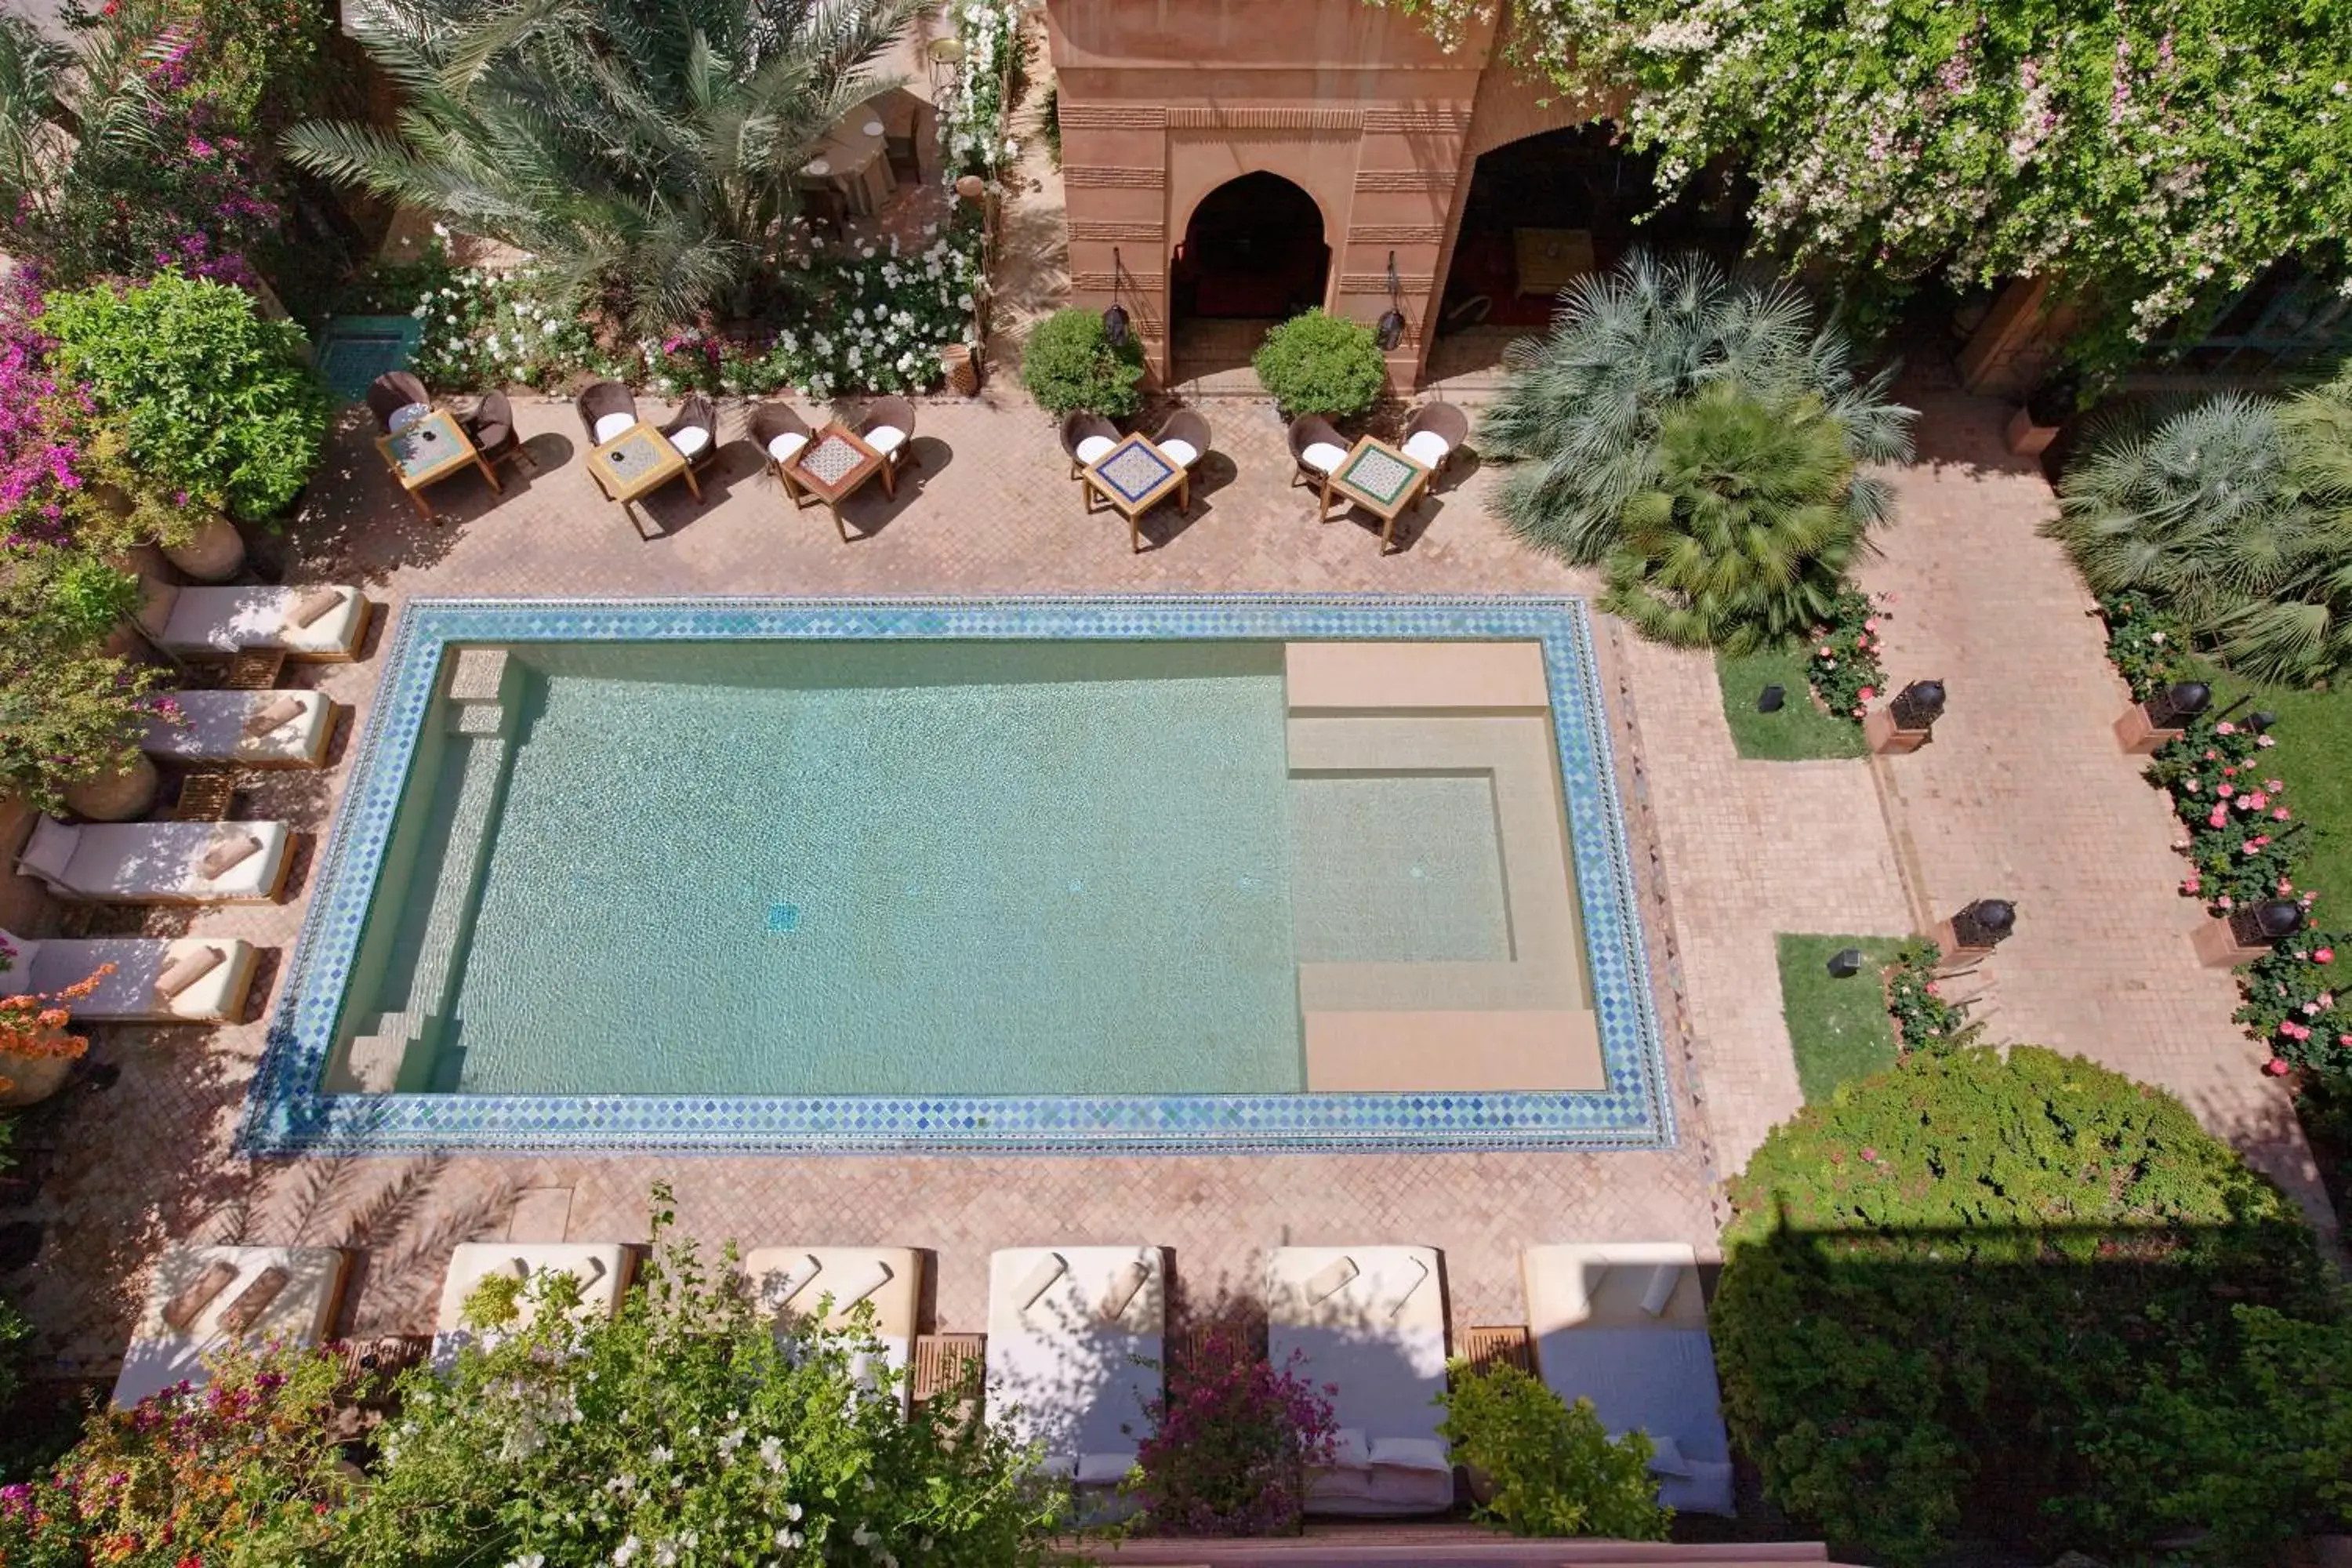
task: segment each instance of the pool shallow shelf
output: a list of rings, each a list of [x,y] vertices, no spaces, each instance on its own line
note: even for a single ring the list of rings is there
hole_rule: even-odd
[[[1109,601],[417,601],[402,616],[241,1137],[255,1151],[437,1147],[1035,1148],[1630,1145],[1672,1141],[1582,607],[1574,600],[1226,599]]]

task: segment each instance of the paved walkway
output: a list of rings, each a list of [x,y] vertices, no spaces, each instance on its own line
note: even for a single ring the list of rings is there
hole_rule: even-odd
[[[649,1184],[670,1180],[685,1230],[708,1240],[892,1242],[937,1249],[929,1327],[977,1330],[990,1248],[1054,1240],[1149,1240],[1174,1247],[1186,1290],[1247,1289],[1265,1247],[1287,1242],[1413,1241],[1444,1247],[1456,1323],[1517,1321],[1517,1252],[1535,1240],[1679,1237],[1711,1246],[1717,1184],[1798,1100],[1770,949],[1774,931],[1898,931],[1906,925],[1895,849],[1864,763],[1744,763],[1733,757],[1707,660],[1641,646],[1604,622],[1601,650],[1644,890],[1684,1146],[1660,1153],[1111,1158],[555,1156],[242,1162],[227,1147],[262,1030],[100,1031],[95,1057],[121,1077],[56,1121],[33,1213],[50,1226],[43,1258],[7,1281],[58,1364],[104,1368],[120,1352],[144,1266],[167,1238],[336,1241],[366,1252],[344,1326],[363,1332],[425,1326],[449,1246],[465,1237],[641,1237]],[[995,384],[977,402],[923,405],[912,472],[894,502],[869,489],[846,509],[862,539],[843,544],[822,510],[792,510],[735,429],[700,508],[679,490],[655,498],[648,542],[593,490],[570,405],[528,401],[517,412],[540,468],[514,475],[502,500],[468,477],[433,492],[448,522],[430,528],[413,516],[357,429],[341,429],[299,524],[278,547],[289,575],[358,580],[393,612],[415,595],[947,595],[1205,591],[1566,592],[1590,584],[1517,545],[1485,510],[1490,475],[1468,460],[1386,558],[1360,521],[1317,524],[1289,474],[1280,423],[1263,405],[1210,404],[1217,436],[1189,519],[1153,513],[1149,552],[1132,556],[1117,519],[1083,515],[1046,417]],[[2047,493],[1987,456],[1973,468],[1937,437],[1931,461],[1901,477],[1906,518],[1879,571],[1913,603],[1897,622],[1896,667],[1946,674],[1958,695],[1937,746],[1897,766],[1932,904],[2010,889],[2024,908],[2023,930],[2001,956],[1999,1027],[2084,1049],[2192,1092],[2200,1114],[2255,1136],[2259,1153],[2290,1147],[2227,1015],[2226,980],[2159,961],[2193,912],[2167,903],[2169,831],[2153,797],[2100,741],[2117,698],[2053,554],[2030,536]],[[348,733],[325,773],[260,780],[250,807],[323,832],[351,751]],[[300,921],[304,872],[286,906],[145,918],[288,947]],[[1961,399],[1931,403],[1927,427],[1990,439],[1999,411]],[[363,718],[377,670],[373,658],[314,677]],[[2033,721],[1998,725],[1972,692],[2016,692]],[[2088,937],[2076,955],[2058,944],[2079,916]],[[2069,816],[2043,798],[2064,788],[2081,798]],[[2033,880],[2043,865],[2083,871]]]

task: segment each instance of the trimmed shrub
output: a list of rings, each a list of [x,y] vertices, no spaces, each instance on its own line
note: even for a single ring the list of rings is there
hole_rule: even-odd
[[[1055,312],[1034,327],[1022,351],[1023,384],[1040,405],[1057,416],[1079,411],[1117,417],[1134,413],[1142,404],[1138,385],[1143,372],[1143,353],[1139,341],[1131,335],[1124,345],[1114,348],[1106,336],[1100,312],[1072,308]]]
[[[1291,1363],[1277,1369],[1260,1355],[1231,1321],[1213,1324],[1185,1364],[1170,1370],[1163,1396],[1146,1402],[1153,1430],[1140,1440],[1137,1468],[1126,1488],[1141,1507],[1134,1526],[1139,1533],[1177,1536],[1262,1536],[1298,1533],[1309,1467],[1329,1461],[1335,1428],[1330,1399]]]
[[[2276,1463],[2261,1432],[2279,1365],[2325,1360],[2327,1337],[2343,1333],[2313,1239],[2291,1203],[2162,1092],[2043,1047],[1916,1053],[1894,1070],[1849,1086],[1775,1130],[1730,1190],[1738,1211],[1712,1317],[1729,1423],[1775,1503],[1878,1561],[1909,1565],[1941,1552],[1962,1528],[2045,1556],[2065,1547],[2126,1553],[2183,1526],[2210,1526],[2217,1555],[2244,1554],[2347,1500],[2313,1483],[2312,1468]],[[2199,1404],[2236,1446],[2183,1428],[2178,1412]],[[2336,1419],[2352,1419],[2341,1385],[2332,1394]],[[2269,1309],[2293,1331],[2247,1314]],[[2287,1343],[2302,1329],[2324,1343]]]
[[[1379,400],[1386,385],[1386,365],[1372,328],[1316,309],[1294,316],[1271,331],[1253,359],[1254,369],[1264,388],[1286,416],[1318,415],[1346,416],[1362,413]]]
[[[1451,1441],[1457,1461],[1485,1474],[1495,1489],[1491,1500],[1479,1505],[1479,1515],[1516,1535],[1536,1537],[1596,1536],[1637,1541],[1664,1541],[1673,1511],[1657,1502],[1657,1484],[1647,1469],[1655,1447],[1644,1432],[1611,1438],[1588,1398],[1569,1405],[1545,1384],[1507,1364],[1476,1373],[1457,1363],[1442,1400],[1447,1413],[1438,1430]]]

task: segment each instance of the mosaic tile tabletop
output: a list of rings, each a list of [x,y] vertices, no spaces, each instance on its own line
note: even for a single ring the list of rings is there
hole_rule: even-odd
[[[798,465],[802,469],[828,487],[838,486],[870,460],[868,455],[838,435],[831,434],[824,437],[815,447],[802,457]]]
[[[667,444],[650,432],[641,429],[625,435],[613,445],[598,449],[597,459],[610,474],[625,483],[635,480],[658,465],[675,458],[674,451],[667,450]]]
[[[1176,477],[1179,470],[1140,437],[1130,436],[1095,466],[1094,473],[1129,504],[1141,503]]]
[[[1394,504],[1426,470],[1378,447],[1367,447],[1337,476],[1339,483],[1383,505]]]
[[[435,410],[404,426],[400,431],[384,438],[385,447],[404,480],[413,481],[428,476],[454,461],[463,461],[471,452],[453,417],[446,411]]]

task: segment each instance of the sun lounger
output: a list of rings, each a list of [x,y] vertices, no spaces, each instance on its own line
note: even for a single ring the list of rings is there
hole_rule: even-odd
[[[142,1311],[112,1394],[113,1405],[123,1409],[183,1382],[200,1386],[210,1378],[204,1358],[240,1342],[258,1348],[275,1343],[315,1345],[327,1337],[337,1309],[349,1259],[341,1250],[330,1247],[182,1247],[166,1250],[150,1281]]]
[[[177,658],[216,658],[256,649],[277,650],[298,661],[346,662],[357,658],[369,618],[370,605],[357,588],[346,586],[180,586],[147,580],[136,617],[138,626],[161,651]]]
[[[1336,1385],[1331,1400],[1340,1439],[1334,1464],[1309,1476],[1306,1510],[1316,1514],[1391,1515],[1443,1511],[1454,1501],[1453,1467],[1446,1445],[1435,1431],[1444,1413],[1433,1402],[1444,1389],[1447,1355],[1444,1296],[1438,1253],[1433,1248],[1403,1247],[1278,1247],[1270,1254],[1267,1275],[1268,1358],[1277,1368],[1296,1363],[1300,1375],[1316,1385]]]
[[[581,1300],[572,1315],[582,1322],[615,1316],[633,1271],[635,1250],[624,1244],[538,1244],[495,1242],[462,1244],[454,1248],[439,1300],[430,1363],[439,1372],[454,1367],[462,1350],[468,1344],[494,1345],[499,1336],[470,1330],[464,1322],[466,1303],[478,1287],[494,1277],[503,1276],[528,1281],[545,1272],[569,1273],[581,1282]],[[521,1315],[515,1327],[529,1326],[535,1309],[528,1298],[520,1303]]]
[[[160,718],[151,721],[140,745],[152,756],[189,763],[228,763],[255,767],[315,768],[323,764],[335,718],[335,705],[321,693],[307,690],[190,690],[170,694],[180,721],[174,723]]]
[[[190,904],[273,901],[280,895],[291,860],[291,834],[284,822],[98,823],[72,825],[45,816],[37,824],[17,864],[63,899],[94,902]]]
[[[1028,1247],[1000,1250],[992,1255],[985,1365],[990,1417],[1018,1442],[1043,1445],[1045,1468],[1077,1488],[1081,1518],[1098,1522],[1110,1510],[1110,1491],[1135,1466],[1139,1444],[1154,1428],[1144,1405],[1160,1395],[1165,1324],[1167,1254],[1156,1246]]]
[[[0,996],[30,993],[51,994],[82,982],[108,963],[115,967],[89,996],[69,1005],[73,1018],[81,1022],[208,1023],[236,1021],[243,1016],[257,959],[257,949],[243,940],[122,938],[35,941],[0,932],[16,955],[10,968],[0,972]]]
[[[1538,1365],[1544,1382],[1567,1402],[1587,1397],[1610,1432],[1645,1431],[1659,1449],[1652,1463],[1662,1501],[1681,1511],[1733,1513],[1732,1468],[1695,1252],[1677,1242],[1536,1246],[1522,1254],[1523,1277]]]
[[[897,1395],[903,1405],[911,1398],[909,1363],[919,1311],[922,1274],[921,1255],[905,1248],[773,1247],[753,1249],[743,1258],[743,1269],[762,1308],[782,1317],[805,1317],[815,1312],[821,1302],[829,1302],[823,1326],[847,1331],[860,1303],[871,1303],[876,1314],[873,1331],[880,1342],[883,1363],[898,1377]],[[860,1352],[853,1356],[853,1374],[868,1382]]]

